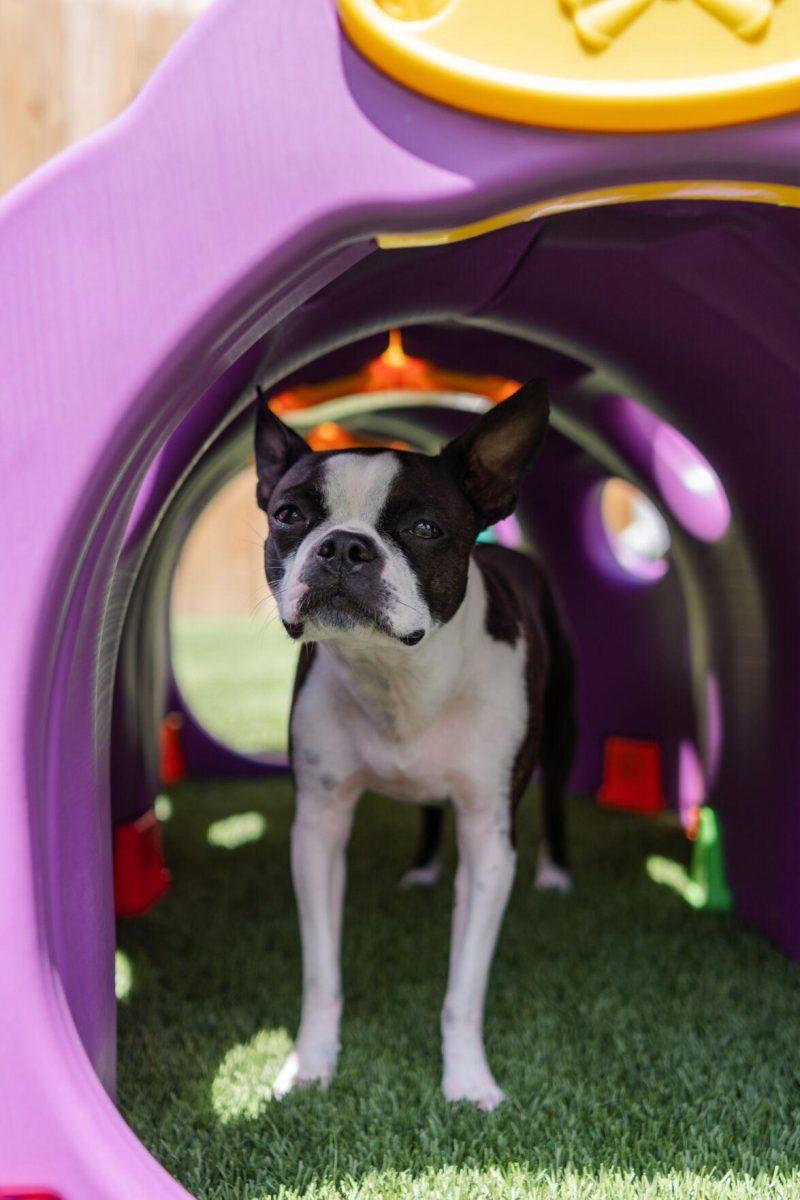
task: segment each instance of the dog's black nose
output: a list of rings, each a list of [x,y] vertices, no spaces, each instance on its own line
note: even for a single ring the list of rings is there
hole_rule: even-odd
[[[342,568],[349,571],[356,571],[364,564],[374,561],[378,556],[378,547],[369,537],[344,530],[332,532],[316,547],[316,555],[333,568]]]

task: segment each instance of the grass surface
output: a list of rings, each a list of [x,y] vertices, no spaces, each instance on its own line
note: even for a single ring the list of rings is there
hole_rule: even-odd
[[[732,919],[696,913],[645,878],[643,860],[648,853],[683,856],[679,836],[670,828],[574,803],[572,821],[577,888],[570,898],[532,892],[536,805],[525,799],[520,832],[520,869],[494,967],[487,1011],[488,1055],[510,1100],[493,1115],[447,1105],[439,1093],[438,1011],[445,985],[452,873],[435,892],[398,893],[395,883],[417,835],[414,810],[368,797],[361,806],[352,843],[344,941],[345,1009],[341,1071],[326,1094],[313,1089],[275,1104],[268,1089],[296,1026],[299,1006],[299,944],[288,870],[289,784],[228,783],[187,786],[173,793],[173,815],[164,830],[175,881],[171,895],[146,919],[120,925],[120,945],[130,968],[130,995],[120,1006],[120,1105],[137,1133],[163,1164],[202,1200],[260,1200],[268,1196],[367,1200],[543,1198],[623,1200],[800,1196],[800,1093],[798,1089],[798,968]]]
[[[288,714],[298,650],[285,633],[279,621],[260,614],[252,618],[219,618],[185,617],[173,621],[171,630],[173,661],[176,677],[184,697],[200,721],[221,741],[245,752],[285,750]]]

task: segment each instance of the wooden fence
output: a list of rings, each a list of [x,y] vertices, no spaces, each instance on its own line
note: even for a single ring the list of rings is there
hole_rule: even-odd
[[[38,165],[115,117],[135,96],[162,57],[208,0],[0,0],[0,192],[6,191]]]

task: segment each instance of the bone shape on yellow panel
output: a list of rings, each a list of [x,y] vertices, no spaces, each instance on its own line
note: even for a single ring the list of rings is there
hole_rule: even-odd
[[[602,51],[652,4],[655,0],[561,0],[561,4],[571,18],[581,41],[589,50]],[[775,0],[693,0],[743,40],[755,39],[768,28],[775,6]]]

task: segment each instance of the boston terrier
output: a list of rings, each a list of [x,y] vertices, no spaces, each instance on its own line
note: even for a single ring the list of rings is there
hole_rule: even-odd
[[[315,452],[259,399],[255,435],[258,502],[269,518],[264,570],[289,637],[303,643],[290,718],[290,756],[297,792],[290,855],[302,939],[303,997],[298,1038],[272,1089],[276,1097],[311,1081],[327,1086],[337,1065],[342,1002],[339,960],[347,842],[358,797],[367,788],[416,805],[451,800],[456,816],[458,854],[448,982],[441,1018],[444,1095],[491,1110],[505,1098],[490,1070],[483,1044],[483,1013],[488,974],[515,870],[514,811],[537,765],[541,766],[544,836],[538,871],[538,885],[568,890],[561,806],[573,752],[572,658],[541,567],[522,553],[475,541],[479,533],[514,511],[521,478],[534,461],[547,429],[549,409],[544,381],[534,380],[492,409],[435,456],[380,448]]]

